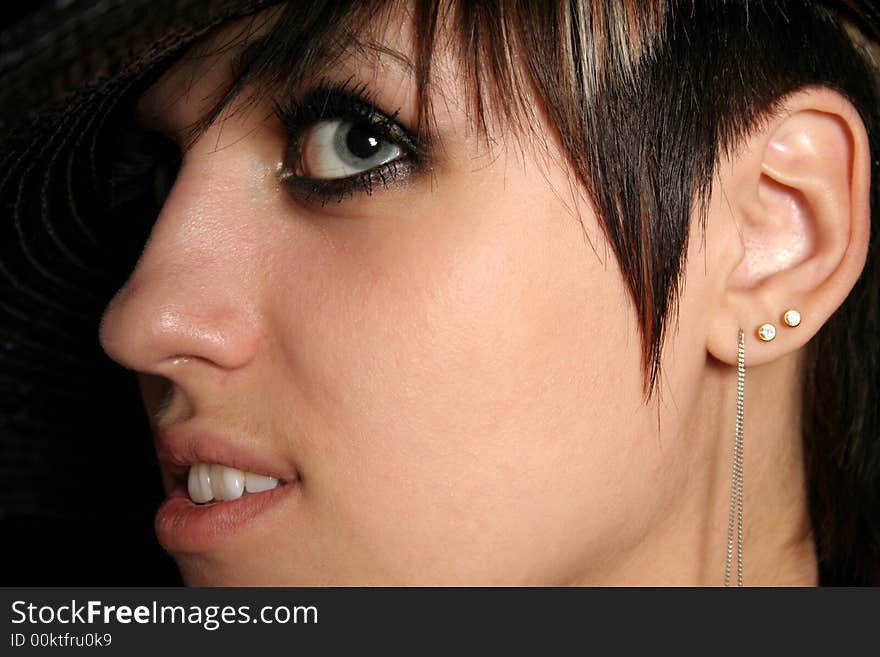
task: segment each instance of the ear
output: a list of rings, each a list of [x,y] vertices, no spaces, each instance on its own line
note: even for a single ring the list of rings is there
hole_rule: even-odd
[[[788,96],[771,119],[749,137],[722,166],[714,195],[723,194],[724,203],[712,203],[710,213],[711,237],[721,243],[708,249],[712,252],[708,307],[707,350],[720,361],[736,366],[738,329],[745,332],[746,362],[751,365],[766,363],[799,349],[810,340],[850,293],[866,262],[870,228],[870,149],[865,127],[856,109],[844,97],[831,89],[810,87]],[[758,337],[757,328],[767,321],[776,327],[776,338],[766,343]],[[800,312],[801,324],[789,328],[781,319],[788,308]]]

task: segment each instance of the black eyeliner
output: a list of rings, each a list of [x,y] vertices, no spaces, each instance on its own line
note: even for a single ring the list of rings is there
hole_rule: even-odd
[[[350,81],[339,83],[322,82],[311,89],[300,99],[293,97],[274,103],[275,114],[287,133],[287,143],[280,180],[298,200],[312,201],[321,200],[321,206],[334,199],[340,201],[362,190],[371,195],[375,187],[386,188],[423,169],[427,156],[426,149],[414,134],[395,120],[400,110],[387,114],[376,106],[365,84],[352,85]],[[340,119],[360,123],[368,126],[384,139],[399,146],[405,154],[401,157],[350,177],[321,179],[304,177],[296,175],[303,136],[308,128],[318,122],[332,119]]]

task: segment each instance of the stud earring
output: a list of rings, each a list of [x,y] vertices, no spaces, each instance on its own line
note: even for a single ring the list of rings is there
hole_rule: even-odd
[[[801,321],[801,316],[798,311],[793,309],[789,309],[784,313],[783,317],[783,321],[787,326],[791,327],[795,327],[799,325]]]
[[[763,341],[766,342],[772,341],[776,336],[776,330],[775,326],[771,323],[764,323],[758,327],[757,332],[758,337]]]

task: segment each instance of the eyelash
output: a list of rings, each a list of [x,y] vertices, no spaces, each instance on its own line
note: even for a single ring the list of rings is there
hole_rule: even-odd
[[[280,179],[297,201],[319,202],[322,207],[332,200],[340,202],[347,197],[351,198],[362,191],[371,196],[376,185],[387,188],[422,170],[426,161],[426,149],[415,135],[395,121],[399,110],[387,115],[377,108],[365,84],[353,85],[349,82],[329,84],[322,81],[300,100],[292,97],[282,102],[274,102],[275,114],[287,132],[287,143]],[[302,140],[308,129],[319,122],[334,119],[341,119],[368,126],[382,138],[399,147],[403,153],[401,157],[348,177],[323,179],[298,176],[295,172],[302,155]]]

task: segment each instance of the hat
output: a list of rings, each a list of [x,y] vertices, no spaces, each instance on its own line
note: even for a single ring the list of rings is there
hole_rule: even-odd
[[[152,532],[152,516],[162,496],[155,456],[135,379],[110,361],[98,344],[98,326],[103,309],[129,275],[157,214],[142,201],[113,189],[107,163],[126,148],[133,99],[188,45],[224,22],[247,16],[273,3],[262,0],[54,0],[0,32],[0,387],[0,518],[8,555],[4,584],[151,584],[177,581],[171,561],[160,552]]]

